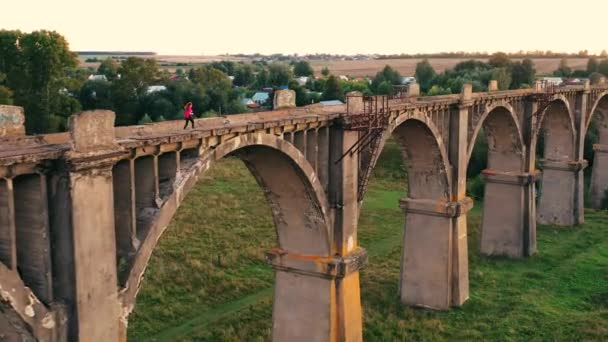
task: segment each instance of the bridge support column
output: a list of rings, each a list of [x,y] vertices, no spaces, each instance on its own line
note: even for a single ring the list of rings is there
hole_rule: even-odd
[[[82,112],[70,118],[70,129],[73,147],[66,155],[69,167],[69,182],[70,186],[73,257],[73,273],[75,288],[73,301],[76,318],[73,322],[71,340],[80,341],[118,341],[120,337],[116,250],[112,166],[125,154],[116,143],[114,137],[114,113],[107,111]]]
[[[540,174],[537,170],[534,174],[524,173],[499,172],[492,170],[482,171],[485,181],[485,188],[481,240],[481,253],[487,255],[497,255],[518,258],[531,255],[535,251],[529,247],[535,244],[535,231],[526,230],[526,212],[532,211],[534,206],[533,199],[526,195],[534,185],[535,180]]]
[[[592,208],[599,209],[604,205],[608,205],[608,170],[608,149],[608,145],[595,144],[593,148],[595,152],[590,186],[590,199]]]
[[[543,172],[541,187],[541,196],[539,204],[537,221],[541,224],[549,224],[565,226],[577,225],[583,223],[584,202],[582,194],[583,188],[583,170],[587,165],[587,161],[568,161],[540,160]]]
[[[276,271],[274,296],[272,341],[349,341],[353,340],[344,337],[344,331],[347,327],[341,325],[341,320],[343,301],[351,297],[359,300],[358,272],[360,267],[365,264],[367,257],[364,249],[359,248],[347,256],[325,257],[297,255],[291,254],[281,250],[273,250],[267,254],[267,261]],[[356,284],[349,280],[356,276]],[[344,296],[345,290],[348,296]]]
[[[415,199],[407,198],[400,200],[400,205],[405,214],[405,223],[404,246],[402,255],[400,293],[401,300],[404,304],[435,309],[445,310],[462,304],[461,295],[459,291],[463,276],[468,280],[468,268],[460,267],[460,257],[459,232],[458,228],[459,220],[466,220],[466,213],[473,207],[473,201],[466,196],[463,200],[456,202],[446,202],[424,199]]]

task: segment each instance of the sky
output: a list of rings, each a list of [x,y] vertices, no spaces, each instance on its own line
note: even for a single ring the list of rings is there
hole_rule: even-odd
[[[244,53],[335,53],[344,54],[367,53],[427,53],[447,51],[494,51],[545,50],[572,52],[587,50],[593,53],[608,49],[607,26],[608,0],[580,0],[576,1],[550,0],[377,0],[370,1],[320,0],[295,1],[291,0],[174,0],[168,1],[146,0],[106,0],[100,1],[64,0],[1,0],[0,29],[19,29],[27,32],[40,29],[55,30],[66,37],[72,50],[153,51],[160,54],[205,55]]]

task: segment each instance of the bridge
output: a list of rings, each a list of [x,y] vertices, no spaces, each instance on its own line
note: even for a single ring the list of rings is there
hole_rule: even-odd
[[[568,226],[584,224],[584,138],[593,120],[600,131],[590,184],[592,206],[600,207],[608,186],[608,85],[600,84],[551,88],[540,84],[528,90],[498,91],[494,80],[486,93],[474,93],[468,83],[458,95],[421,97],[415,84],[397,97],[349,95],[345,106],[325,107],[317,105],[295,108],[294,94],[289,90],[276,92],[276,111],[197,120],[197,129],[182,131],[180,121],[114,128],[114,112],[97,110],[71,116],[69,133],[25,136],[23,109],[0,105],[0,335],[8,340],[73,341],[125,341],[128,323],[150,256],[183,200],[202,175],[217,161],[228,156],[240,158],[258,181],[270,205],[277,233],[277,247],[266,254],[269,265],[275,269],[272,335],[273,341],[361,341],[363,332],[358,272],[366,262],[366,252],[357,239],[358,216],[370,175],[386,140],[393,136],[401,148],[408,179],[408,195],[398,203],[403,210],[405,225],[399,296],[404,304],[442,310],[460,306],[469,298],[467,239],[467,213],[474,203],[466,195],[466,170],[476,139],[484,133],[488,141],[488,167],[483,171],[486,187],[483,208],[481,253],[522,259],[536,252],[536,222]],[[542,160],[535,153],[540,139],[544,148]],[[537,205],[536,183],[540,183],[541,195]]]

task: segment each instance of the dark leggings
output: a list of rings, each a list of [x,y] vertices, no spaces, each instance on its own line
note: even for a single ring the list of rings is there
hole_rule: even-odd
[[[188,118],[185,119],[185,124],[184,129],[186,129],[188,127],[188,123],[191,122],[192,124],[192,128],[194,128],[194,121],[192,117]]]

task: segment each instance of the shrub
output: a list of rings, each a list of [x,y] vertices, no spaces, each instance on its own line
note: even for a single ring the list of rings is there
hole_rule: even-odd
[[[152,123],[153,121],[147,113],[138,121],[139,126],[140,125],[147,124],[149,123]]]
[[[485,186],[482,175],[480,174],[479,174],[469,179],[467,183],[467,190],[468,196],[469,196],[475,200],[482,200],[484,196]]]

